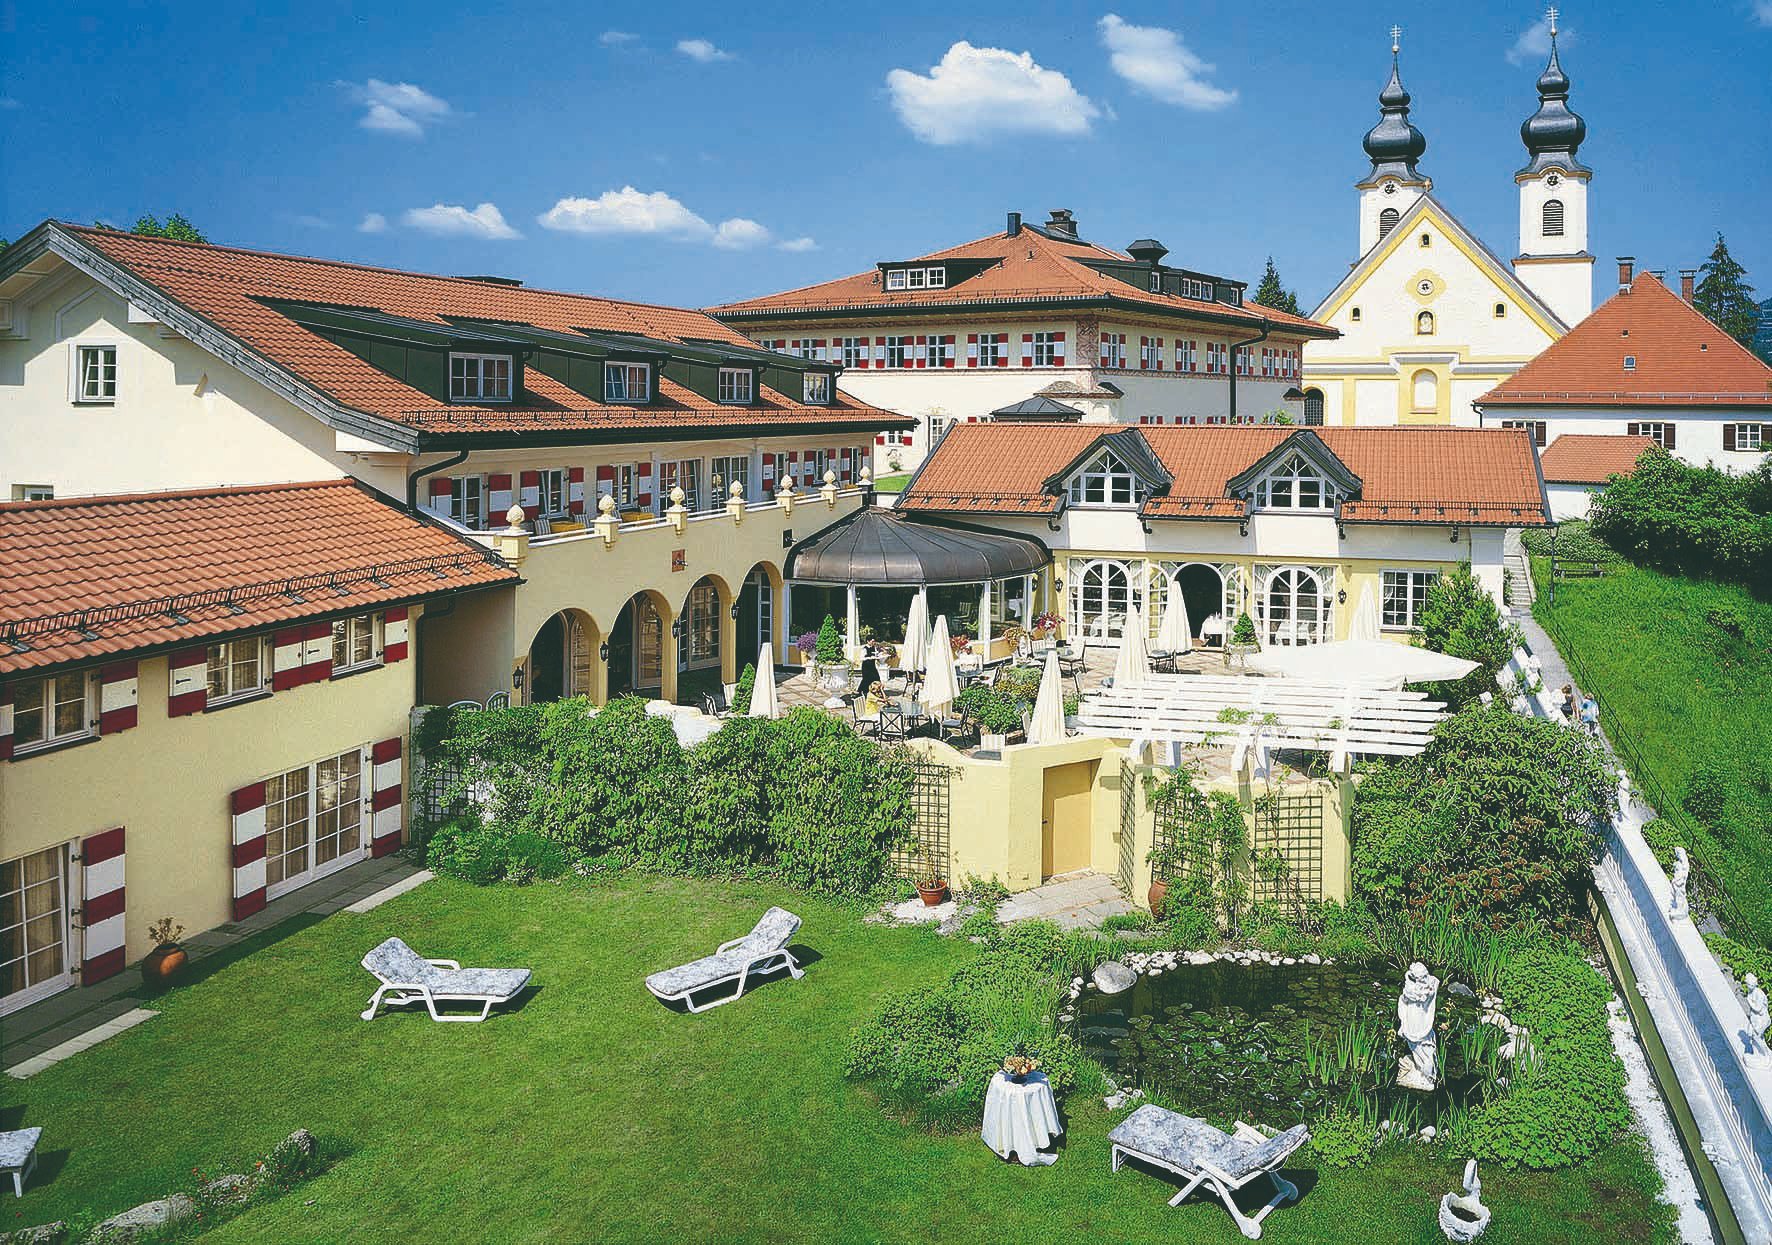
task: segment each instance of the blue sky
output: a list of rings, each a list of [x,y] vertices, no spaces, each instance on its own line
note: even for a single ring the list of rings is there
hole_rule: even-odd
[[[0,0],[0,236],[16,236],[47,216],[128,224],[141,212],[184,212],[217,241],[444,272],[505,274],[553,287],[693,306],[810,283],[999,230],[1006,210],[1074,209],[1087,237],[1116,246],[1149,234],[1169,245],[1173,261],[1254,281],[1270,252],[1308,309],[1354,259],[1361,135],[1376,119],[1392,21],[1403,24],[1403,69],[1439,196],[1502,255],[1515,253],[1520,122],[1532,111],[1542,55],[1519,44],[1542,14],[1531,4],[1424,5],[1183,3],[778,6],[394,4],[293,6],[26,4]],[[1616,253],[1669,269],[1701,262],[1720,228],[1764,295],[1772,294],[1772,0],[1723,0],[1717,4],[1572,6],[1563,10],[1563,61],[1590,132],[1581,157],[1595,169],[1590,222],[1602,295]]]

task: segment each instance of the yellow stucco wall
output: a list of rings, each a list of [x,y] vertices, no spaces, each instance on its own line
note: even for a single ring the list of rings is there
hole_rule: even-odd
[[[406,735],[418,663],[409,660],[189,716],[168,718],[168,660],[163,656],[142,660],[138,667],[138,724],[131,729],[41,754],[0,763],[0,859],[10,859],[121,826],[125,828],[126,956],[132,963],[151,949],[146,930],[151,922],[170,915],[192,934],[232,919],[232,792],[256,781],[352,748]],[[366,768],[364,834],[368,833],[369,776]],[[70,887],[78,904],[78,881]]]

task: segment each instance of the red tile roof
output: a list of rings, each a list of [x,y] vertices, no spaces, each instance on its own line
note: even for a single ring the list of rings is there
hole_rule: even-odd
[[[1325,324],[1265,307],[1230,305],[1143,290],[1094,269],[1081,260],[1129,260],[1126,254],[1087,242],[1062,241],[1025,228],[1016,237],[995,234],[907,261],[911,263],[957,259],[998,261],[978,274],[938,290],[885,291],[878,269],[807,287],[707,308],[711,314],[742,323],[758,323],[758,316],[787,320],[795,312],[828,313],[847,310],[871,313],[898,308],[970,310],[983,306],[1009,307],[1030,302],[1071,301],[1089,305],[1110,298],[1145,308],[1155,315],[1170,317],[1213,317],[1257,327],[1265,318],[1278,330],[1292,330],[1302,337],[1332,338],[1340,334]]]
[[[304,619],[348,613],[521,580],[489,552],[389,504],[355,481],[337,481],[0,503],[0,674],[105,657]]]
[[[1540,455],[1541,469],[1546,483],[1604,484],[1612,474],[1631,475],[1642,453],[1656,445],[1654,439],[1644,436],[1583,434],[1565,434],[1557,437]]]
[[[1481,406],[1758,407],[1772,405],[1772,370],[1649,273],[1636,276],[1629,292],[1616,294],[1505,382],[1477,400]],[[1635,369],[1626,372],[1623,361],[1628,354],[1636,359]]]
[[[1153,518],[1240,518],[1245,512],[1245,503],[1228,492],[1228,482],[1294,435],[1315,435],[1362,483],[1359,496],[1342,504],[1339,516],[1350,521],[1529,525],[1546,522],[1547,507],[1529,434],[1519,430],[1432,428],[1302,428],[1281,426],[1158,426],[1048,425],[979,423],[954,425],[900,498],[899,506],[907,511],[1053,515],[1060,502],[1043,484],[1104,435],[1133,432],[1142,437],[1174,481],[1167,491],[1146,501],[1142,513]]]
[[[440,412],[441,403],[260,302],[275,299],[353,306],[440,324],[449,316],[508,321],[571,333],[581,328],[684,342],[692,339],[755,348],[747,338],[702,312],[325,260],[145,237],[93,227],[57,226],[260,354],[346,407],[401,424],[446,433],[552,430],[666,430],[745,425],[852,425],[864,429],[911,427],[914,421],[880,410],[839,391],[831,406],[817,406],[762,388],[758,405],[742,408],[720,404],[660,377],[657,403],[639,408],[600,404],[532,368],[524,373],[530,399],[523,407],[454,405]]]

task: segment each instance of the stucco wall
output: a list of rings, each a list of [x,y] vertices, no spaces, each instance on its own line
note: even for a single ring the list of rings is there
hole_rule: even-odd
[[[1632,423],[1667,422],[1676,425],[1673,456],[1698,467],[1708,465],[1734,472],[1752,471],[1772,447],[1772,441],[1762,451],[1724,451],[1722,425],[1747,422],[1772,424],[1772,408],[1725,410],[1657,405],[1633,409],[1560,406],[1540,407],[1490,407],[1481,414],[1484,427],[1497,427],[1507,420],[1540,420],[1546,423],[1546,447],[1559,436],[1570,434],[1627,435]]]

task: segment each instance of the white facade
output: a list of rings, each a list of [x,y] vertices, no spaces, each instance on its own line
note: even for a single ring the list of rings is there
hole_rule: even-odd
[[[1519,176],[1520,221],[1519,226],[1520,249],[1514,265],[1517,276],[1568,326],[1576,325],[1593,311],[1593,256],[1588,253],[1587,198],[1589,175],[1552,167],[1536,175]]]
[[[1431,189],[1431,179],[1407,180],[1394,177],[1386,177],[1374,182],[1359,185],[1359,254],[1365,255],[1388,235],[1389,229],[1424,195]]]
[[[1603,490],[1603,485],[1595,485],[1547,482],[1546,489],[1552,519],[1557,522],[1587,519],[1594,497]]]
[[[1750,410],[1645,405],[1633,408],[1556,406],[1494,406],[1482,411],[1481,426],[1494,428],[1521,423],[1544,423],[1544,446],[1566,434],[1649,435],[1668,448],[1675,457],[1694,466],[1712,466],[1732,472],[1752,471],[1772,447],[1772,407]],[[1761,448],[1725,450],[1724,426],[1745,424],[1765,431],[1760,436]],[[1666,430],[1672,427],[1671,447]],[[1738,443],[1751,440],[1738,434]]]

